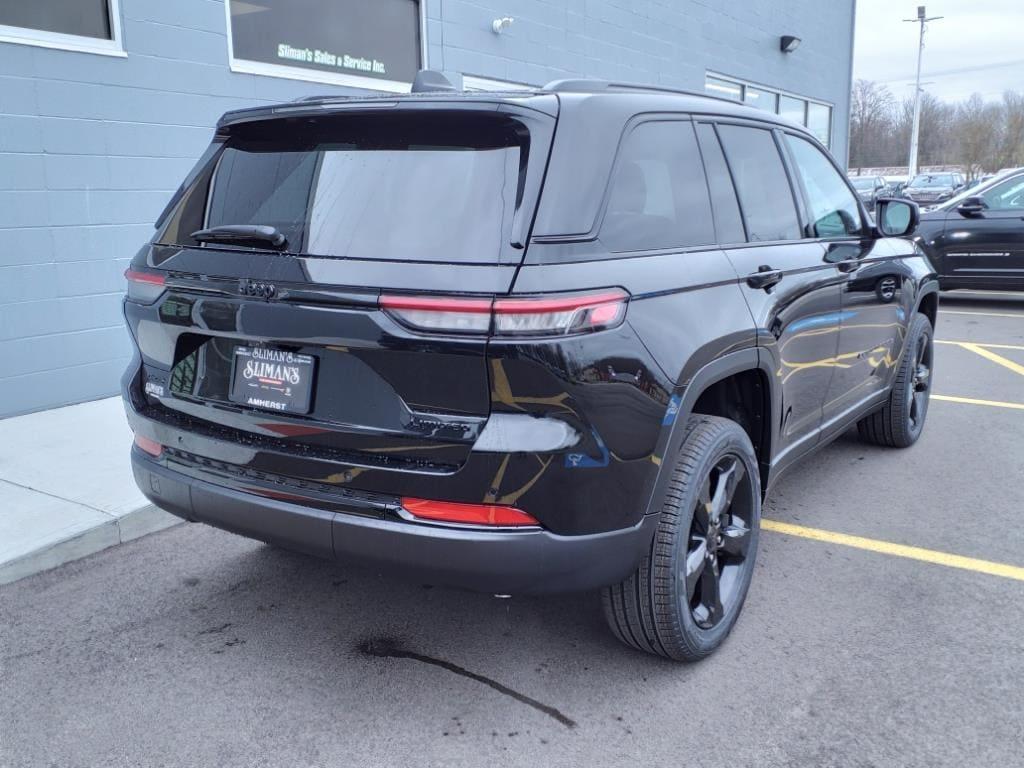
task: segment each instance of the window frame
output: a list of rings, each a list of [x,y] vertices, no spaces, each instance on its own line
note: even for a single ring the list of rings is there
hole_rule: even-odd
[[[798,189],[793,165],[787,149],[780,140],[780,127],[775,124],[751,119],[729,118],[713,115],[694,117],[694,122],[704,122],[713,126],[729,172],[730,182],[733,186],[747,239],[744,243],[719,244],[721,247],[738,248],[804,242],[811,238],[807,237],[807,223],[809,218],[802,189]],[[750,228],[747,216],[727,151],[718,128],[723,125],[729,125],[762,130],[769,132],[780,157],[795,210],[800,234],[797,238],[767,241],[759,240],[750,240]]]
[[[235,57],[231,19],[231,0],[223,0],[225,11],[226,37],[229,68],[232,72],[364,89],[400,93],[407,93],[411,91],[411,82],[382,79],[347,73],[335,73],[280,64],[271,64]],[[428,55],[426,4],[426,0],[416,0],[419,16],[419,69],[425,69]]]
[[[869,235],[870,231],[869,219],[862,201],[850,182],[846,174],[838,165],[829,151],[812,135],[785,129],[777,129],[776,139],[783,153],[784,159],[791,177],[791,182],[801,201],[801,210],[802,228],[805,234],[805,240],[831,243],[833,242],[860,241]],[[811,207],[803,177],[786,137],[791,136],[796,139],[806,141],[821,152],[837,173],[840,179],[851,194],[859,211],[861,222],[860,232],[837,236],[819,236],[814,230],[814,223],[811,219],[810,213]]]
[[[120,0],[106,0],[111,33],[111,38],[107,39],[53,32],[44,30],[0,24],[0,43],[11,43],[60,50],[126,58],[127,54],[123,42],[120,8]]]

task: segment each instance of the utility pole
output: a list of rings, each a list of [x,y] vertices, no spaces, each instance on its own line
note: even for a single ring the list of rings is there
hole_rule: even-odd
[[[915,84],[914,105],[908,172],[911,179],[918,173],[919,137],[921,101],[921,71],[926,23],[943,18],[942,16],[926,17],[926,8],[922,5],[917,8],[917,19],[904,19],[903,22],[917,23],[920,27],[919,43]]]

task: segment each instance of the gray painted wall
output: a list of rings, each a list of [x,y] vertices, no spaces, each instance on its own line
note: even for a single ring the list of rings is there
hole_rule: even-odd
[[[228,69],[225,13],[222,0],[120,0],[125,59],[6,43],[0,48],[0,417],[114,394],[130,353],[120,314],[124,267],[152,231],[151,223],[210,139],[214,122],[224,110],[344,89],[313,83],[235,73]],[[585,75],[702,89],[706,69],[835,103],[833,153],[845,161],[854,0],[733,0],[724,8],[693,0],[426,0],[428,63],[432,68],[537,84],[561,77]],[[804,40],[797,52],[784,56],[777,48],[780,34],[795,34]],[[500,37],[490,30],[491,20],[510,14],[517,21]]]

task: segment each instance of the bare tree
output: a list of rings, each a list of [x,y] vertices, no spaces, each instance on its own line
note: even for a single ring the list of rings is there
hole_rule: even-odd
[[[987,104],[979,94],[975,93],[958,107],[956,113],[957,134],[960,163],[964,165],[970,178],[976,176],[986,169],[992,169],[998,162],[997,156],[1000,142],[1000,119],[1002,110],[999,105]]]
[[[860,79],[855,82],[852,95],[851,108],[850,151],[850,165],[858,168],[878,164],[884,161],[884,147],[887,137],[891,132],[895,100],[887,87],[871,81]]]
[[[1004,115],[1002,121],[1003,129],[999,144],[996,163],[990,170],[997,170],[1001,168],[1024,166],[1024,94],[1008,90],[1004,95],[1002,106]]]

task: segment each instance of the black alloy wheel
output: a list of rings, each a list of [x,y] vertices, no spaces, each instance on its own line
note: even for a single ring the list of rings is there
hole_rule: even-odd
[[[693,415],[685,423],[683,439],[661,497],[658,522],[651,547],[634,572],[622,582],[604,589],[602,595],[605,617],[613,633],[622,642],[637,649],[676,660],[695,661],[707,656],[723,643],[740,614],[753,573],[759,529],[761,503],[760,466],[749,435],[737,422],[717,416]]]
[[[742,461],[736,455],[726,455],[717,462],[702,483],[690,527],[689,548],[683,564],[683,578],[685,582],[685,600],[696,625],[702,629],[709,629],[718,624],[735,602],[740,581],[738,577],[746,559],[751,538],[752,487]]]

